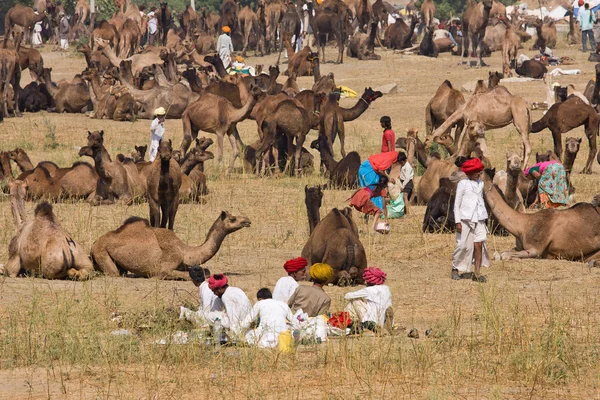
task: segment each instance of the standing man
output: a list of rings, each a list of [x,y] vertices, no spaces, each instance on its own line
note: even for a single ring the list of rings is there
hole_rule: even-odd
[[[594,38],[593,31],[593,26],[594,20],[592,10],[590,10],[588,3],[585,3],[584,10],[579,7],[579,12],[578,19],[581,27],[582,33],[582,51],[587,53],[587,39],[589,38],[592,52],[596,50],[596,42]]]
[[[65,11],[60,11],[59,15],[60,19],[59,24],[59,36],[61,48],[64,50],[68,50],[69,46],[69,40],[70,28],[69,21],[64,12]]]
[[[151,134],[151,143],[149,151],[149,159],[152,163],[156,157],[158,149],[159,143],[163,138],[165,131],[164,124],[166,116],[166,110],[162,107],[160,107],[155,110],[154,115],[155,117],[151,124],[150,130]]]
[[[42,21],[40,21],[35,24],[33,29],[32,44],[37,47],[41,46],[42,44]],[[39,13],[36,8],[33,8],[35,15],[39,15]]]
[[[156,7],[151,7],[151,11],[148,14],[148,39],[147,43],[150,45],[154,45],[156,41],[158,34],[158,23],[155,12]]]
[[[230,36],[231,30],[229,26],[222,26],[222,33],[219,37],[216,45],[218,54],[222,61],[224,68],[227,69],[231,65],[233,48],[232,42]]]
[[[303,48],[311,45],[314,38],[313,30],[311,24],[310,26],[311,15],[313,11],[313,7],[312,2],[308,2],[303,5],[303,19],[302,23],[303,27],[302,36]]]
[[[401,182],[403,198],[405,205],[405,214],[409,216],[409,201],[412,195],[414,188],[413,177],[414,179],[414,170],[411,164],[407,161],[407,157],[404,153],[400,153],[398,157],[398,161],[401,166],[400,176],[399,177]]]
[[[287,261],[284,265],[284,269],[288,275],[279,279],[275,286],[272,296],[274,300],[282,301],[287,304],[289,299],[299,285],[298,282],[306,280],[306,272],[307,260],[303,258],[299,257]]]

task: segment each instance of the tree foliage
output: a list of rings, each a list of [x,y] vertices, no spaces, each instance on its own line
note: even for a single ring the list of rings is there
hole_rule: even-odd
[[[436,12],[435,17],[441,20],[445,20],[451,17],[460,17],[465,10],[467,6],[467,0],[441,0],[443,1],[434,0],[436,7]],[[517,2],[517,0],[501,0],[499,1],[505,5],[511,5]],[[421,5],[423,1],[419,0],[416,4],[417,10],[420,10]]]

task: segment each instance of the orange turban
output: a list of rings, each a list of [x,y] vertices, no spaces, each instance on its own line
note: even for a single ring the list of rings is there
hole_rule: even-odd
[[[226,33],[230,33],[231,31],[230,27],[228,26],[223,26],[222,29],[223,32]]]

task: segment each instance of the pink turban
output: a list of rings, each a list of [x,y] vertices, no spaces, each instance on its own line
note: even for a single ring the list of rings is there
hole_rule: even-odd
[[[308,264],[307,260],[301,257],[299,257],[287,261],[284,265],[284,268],[287,273],[293,273],[301,270],[305,268]]]
[[[228,284],[228,279],[225,275],[219,274],[213,274],[208,280],[208,285],[209,289],[214,290],[223,287]]]
[[[370,267],[365,269],[362,276],[365,281],[370,284],[375,285],[380,285],[385,283],[387,275],[383,271],[378,268],[374,267]]]

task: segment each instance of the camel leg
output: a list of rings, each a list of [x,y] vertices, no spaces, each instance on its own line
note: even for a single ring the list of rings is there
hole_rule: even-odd
[[[222,163],[223,157],[224,137],[225,133],[221,132],[218,132],[217,135],[218,152],[217,161],[219,165]]]
[[[162,228],[166,228],[168,223],[169,224],[170,224],[169,217],[170,212],[169,211],[169,206],[163,202],[161,200],[161,204],[159,205],[160,211],[160,227]]]
[[[189,127],[190,122],[186,119],[184,119],[184,135],[180,147],[181,156],[184,157],[192,142],[192,141],[196,139],[198,135],[198,130],[192,130],[190,126]]]
[[[228,135],[231,145],[233,152],[232,160],[231,161],[226,173],[229,174],[233,170],[235,162],[239,155],[239,149],[238,151],[237,141],[235,136],[232,131],[232,133]]]
[[[586,127],[585,131],[588,138],[589,144],[589,150],[588,159],[585,167],[582,173],[591,174],[592,170],[593,160],[597,152],[597,143],[598,131],[599,127],[596,123],[593,127]]]
[[[179,196],[176,196],[169,209],[169,219],[168,228],[169,230],[173,230],[174,226],[175,217],[177,213],[178,209],[179,201]]]
[[[159,205],[149,196],[148,195],[148,200],[150,215],[150,225],[153,227],[159,227],[160,225],[160,212]]]
[[[464,128],[464,120],[460,120],[456,125],[454,137],[454,141],[458,146],[460,141],[462,132]]]
[[[503,260],[520,259],[537,258],[539,253],[535,250],[524,250],[518,251],[510,250],[508,251],[502,252],[500,255],[500,259]]]
[[[300,159],[302,151],[302,147],[306,137],[306,135],[301,135],[298,137],[296,137],[295,163],[295,173],[298,177],[299,176],[301,172]],[[292,141],[292,138],[288,138],[289,142],[288,143],[288,148],[290,147],[289,145]]]
[[[67,274],[71,279],[84,280],[88,279],[94,270],[93,265],[90,260],[87,254],[81,251],[77,250],[73,252],[74,260],[74,267],[68,270]]]
[[[597,267],[600,261],[600,251],[598,251],[585,259],[585,262],[587,262],[589,268],[596,267]]]
[[[3,272],[5,276],[6,275],[10,277],[17,277],[21,269],[21,262],[20,257],[17,253],[13,257],[9,258],[8,262]]]
[[[560,130],[554,131],[551,130],[553,138],[554,146],[554,150],[555,154],[560,158],[558,159],[562,159],[562,134]]]
[[[529,134],[531,123],[531,117],[529,109],[526,103],[522,99],[514,104],[516,102],[511,103],[511,110],[513,118],[513,123],[520,135],[521,133],[524,150],[523,163],[523,167],[527,166],[528,161],[531,151],[531,146],[529,138]],[[524,110],[526,115],[522,115]]]

